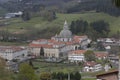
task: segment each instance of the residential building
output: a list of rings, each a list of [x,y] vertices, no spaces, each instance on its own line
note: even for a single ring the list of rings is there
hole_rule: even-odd
[[[96,58],[100,60],[103,59],[107,59],[109,55],[109,53],[108,52],[98,51],[96,52],[94,52]]]
[[[5,59],[8,60],[19,59],[17,58],[23,57],[28,55],[27,50],[26,48],[15,46],[0,46],[0,56]]]
[[[84,63],[83,71],[86,72],[92,72],[101,71],[102,69],[102,65],[97,63],[93,61],[88,61]]]
[[[23,13],[24,12],[18,11],[20,12],[12,13],[7,13],[5,16],[6,19],[17,17],[21,16]]]
[[[75,51],[70,51],[68,55],[68,60],[71,62],[80,62],[85,61],[84,52],[85,54],[86,50],[73,50]]]
[[[108,58],[110,62],[118,64],[119,62],[119,56],[114,54],[111,54],[111,56],[110,54]]]

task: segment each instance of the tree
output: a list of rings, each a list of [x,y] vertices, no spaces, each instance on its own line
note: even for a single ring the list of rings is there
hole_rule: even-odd
[[[111,0],[114,2],[112,3],[116,5],[114,6],[120,7],[120,0]]]
[[[89,50],[87,51],[86,51],[84,55],[87,62],[88,61],[95,61],[95,55],[93,51]]]
[[[57,79],[57,74],[58,73],[54,72],[52,74],[52,79]]]
[[[6,62],[3,58],[2,58],[0,56],[0,80],[12,80],[11,75],[12,77],[12,73],[10,72],[11,71],[6,68],[7,67]],[[7,77],[6,78],[6,76],[7,76]]]
[[[102,43],[103,42],[97,42],[97,47],[96,45],[97,50],[101,51],[105,51],[105,49]]]
[[[79,72],[77,72],[79,71],[75,72],[74,76],[74,80],[81,80],[81,76]]]
[[[99,20],[101,21],[97,21],[90,23],[90,26],[101,35],[103,36],[107,36],[110,30],[109,28],[109,24],[105,22],[103,21],[105,20]]]
[[[57,75],[57,79],[62,80],[64,79],[64,73],[62,72],[58,72]]]
[[[33,65],[32,60],[29,60],[29,64],[33,69]]]
[[[40,56],[44,57],[44,49],[45,48],[41,47],[40,52]]]
[[[70,79],[73,80],[74,80],[74,75],[71,71],[70,75]]]
[[[53,80],[51,79],[52,77],[51,73],[47,72],[42,72],[40,75],[40,80]]]
[[[36,76],[34,71],[32,67],[28,64],[26,63],[22,63],[20,66],[18,76],[18,80],[37,80],[37,76]]]
[[[55,11],[49,10],[44,10],[40,12],[41,17],[43,17],[43,19],[50,21],[54,20],[55,18],[56,20],[56,15]]]
[[[24,10],[22,16],[21,16],[24,21],[26,21],[30,20],[30,12],[29,12],[26,10]]]
[[[87,31],[88,23],[87,21],[79,20],[75,20],[77,21],[72,21],[70,27],[71,32],[74,34],[82,34],[86,32]]]

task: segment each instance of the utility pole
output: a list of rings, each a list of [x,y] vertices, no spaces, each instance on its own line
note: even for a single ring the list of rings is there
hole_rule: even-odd
[[[118,53],[119,57],[119,63],[118,66],[119,64],[118,73],[118,77],[119,79],[117,80],[120,80],[120,48],[119,50],[119,55]],[[118,33],[118,40],[120,40],[120,33]],[[118,45],[119,49],[120,47],[120,45]]]
[[[118,73],[118,80],[120,80],[120,54],[119,56],[119,62],[118,66],[119,64]]]

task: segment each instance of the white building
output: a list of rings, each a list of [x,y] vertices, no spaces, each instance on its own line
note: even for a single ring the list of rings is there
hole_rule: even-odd
[[[96,51],[98,52],[95,51],[94,53],[96,58],[100,60],[105,59],[107,59],[109,55],[109,53],[105,51]]]
[[[78,62],[85,61],[84,52],[85,54],[86,50],[77,50],[69,52],[68,56],[68,60],[71,62]]]
[[[0,49],[0,56],[5,59],[7,60],[11,60],[16,59],[20,57],[23,57],[28,55],[27,50],[27,49],[15,46],[1,46]]]
[[[92,72],[101,71],[102,69],[102,65],[100,64],[96,64],[98,63],[91,61],[93,62],[85,62],[84,64],[83,71],[86,72]]]
[[[23,12],[19,11],[19,12],[12,13],[8,13],[5,15],[5,19],[7,19],[17,17],[22,16]]]

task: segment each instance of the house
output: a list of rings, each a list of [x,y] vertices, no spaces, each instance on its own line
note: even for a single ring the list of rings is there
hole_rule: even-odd
[[[71,62],[78,62],[85,61],[84,52],[85,54],[86,50],[73,50],[75,51],[70,51],[68,54],[68,60]]]
[[[102,69],[102,65],[97,63],[93,61],[88,61],[84,63],[83,71],[86,72],[92,72],[101,71]]]
[[[112,71],[107,72],[100,74],[96,75],[97,80],[118,80],[118,70],[114,70]]]
[[[107,59],[108,58],[108,54],[110,53],[101,51],[100,52],[98,51],[99,52],[94,52],[96,58],[100,60],[103,59]]]
[[[117,64],[119,63],[119,56],[118,56],[114,54],[110,54],[108,58],[110,62]]]
[[[7,19],[17,17],[21,16],[23,13],[24,12],[18,11],[20,12],[12,13],[8,13],[5,15],[5,19]]]
[[[86,45],[90,43],[90,41],[86,35],[82,36],[73,35],[71,31],[70,31],[66,20],[63,27],[63,28],[57,36],[57,34],[54,36],[50,38],[52,39],[41,39],[32,41],[29,45],[29,49],[31,53],[32,54],[36,56],[36,57],[39,56],[40,56],[41,46],[44,50],[44,57],[50,57],[48,58],[52,57],[59,58],[64,57],[68,57],[68,52],[75,50],[78,50],[81,46],[82,44],[82,47],[88,46]]]
[[[101,42],[105,47],[108,46],[114,46],[112,45],[116,46],[120,45],[119,43],[119,39],[111,38],[100,38],[96,40],[98,41],[96,42]]]
[[[16,46],[0,46],[0,56],[5,59],[8,60],[18,59],[18,58],[27,56],[28,54],[27,49],[22,47]]]

